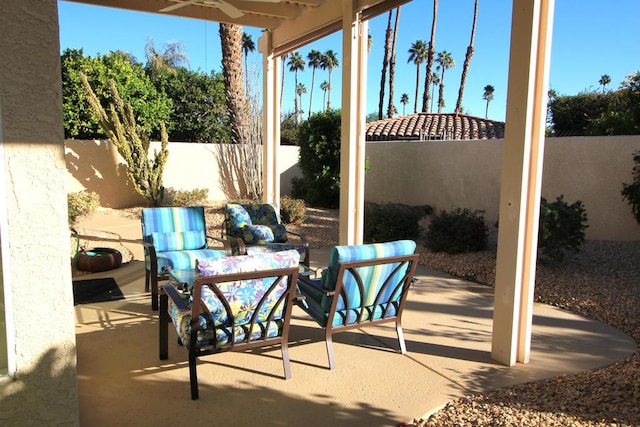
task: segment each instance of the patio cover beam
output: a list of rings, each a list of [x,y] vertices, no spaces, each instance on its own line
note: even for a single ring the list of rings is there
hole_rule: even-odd
[[[533,300],[537,254],[537,242],[544,146],[548,83],[554,0],[514,0],[513,4],[505,136],[503,158],[499,217],[500,221],[497,258],[492,341],[492,358],[511,367],[517,362],[529,363]]]

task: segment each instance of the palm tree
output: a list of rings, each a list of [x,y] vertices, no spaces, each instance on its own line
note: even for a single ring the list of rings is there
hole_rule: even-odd
[[[433,5],[433,16],[431,30],[431,36],[430,41],[428,47],[428,51],[426,73],[425,83],[423,95],[422,111],[426,112],[428,107],[429,101],[429,87],[431,83],[432,72],[435,54],[435,37],[437,16],[438,0],[434,0]]]
[[[461,76],[461,79],[458,96],[455,109],[455,113],[460,113],[462,109],[462,101],[465,84],[469,66],[474,50],[473,46],[475,34],[477,20],[478,4],[478,0],[475,0],[473,21],[470,42],[469,46],[468,46]]]
[[[485,118],[488,118],[488,112],[489,104],[494,98],[494,94],[495,88],[491,85],[486,85],[484,88],[484,93],[482,99],[487,101],[486,102]]]
[[[185,52],[186,49],[183,43],[178,41],[165,43],[161,52],[155,48],[154,40],[148,36],[145,48],[145,53],[147,64],[147,68],[156,72],[162,70],[172,73],[176,73],[176,68],[181,67],[188,67],[189,61],[186,53]]]
[[[231,139],[233,143],[248,143],[248,115],[245,102],[242,63],[242,26],[235,24],[230,24],[220,23],[219,28],[222,50],[222,58],[223,74],[225,86],[225,95],[231,127]]]
[[[304,71],[306,65],[304,60],[300,54],[297,51],[292,54],[291,55],[288,63],[289,67],[289,71],[294,72],[294,76],[295,86],[294,84],[295,91],[297,91],[298,85],[298,71]],[[296,92],[294,95],[294,109],[295,119],[296,123],[298,123],[299,107],[298,99],[298,95]]]
[[[370,33],[371,32],[368,32],[367,47],[367,53],[370,53],[371,48],[373,44],[373,38]]]
[[[327,110],[331,109],[330,108],[330,97],[332,88],[331,81],[331,76],[333,68],[337,68],[339,65],[339,61],[334,51],[328,49],[322,57],[322,69],[328,69],[329,73],[327,91],[328,89],[327,104]]]
[[[282,61],[281,68],[281,85],[280,106],[281,111],[282,109],[283,95],[284,91],[285,75],[286,75],[285,70],[286,61],[288,58],[290,54],[286,53],[288,54],[283,54],[281,57],[281,63]]]
[[[433,107],[434,97],[435,88],[439,85],[440,81],[439,74],[438,76],[438,72],[440,69],[439,65],[436,68],[436,72],[432,72],[432,79],[431,98],[431,102],[429,111],[433,111]]]
[[[317,50],[313,49],[308,53],[307,58],[308,62],[307,63],[312,69],[312,78],[310,94],[309,108],[308,113],[308,117],[310,117],[312,112],[312,101],[314,88],[315,74],[316,69],[321,67],[322,63],[322,53]]]
[[[599,81],[599,84],[602,85],[602,94],[603,92],[604,94],[606,85],[610,84],[611,83],[611,79],[609,75],[605,74],[606,75],[602,75]]]
[[[417,113],[417,108],[419,88],[420,71],[420,67],[422,63],[426,60],[427,56],[427,46],[425,41],[421,40],[416,40],[411,46],[409,50],[409,57],[407,63],[412,62],[416,65],[417,69],[416,74],[416,83],[414,103],[414,113]]]
[[[388,20],[387,27],[385,35],[385,41],[380,83],[379,102],[378,119],[381,120],[383,116],[383,108],[385,91],[386,81],[386,75],[389,62],[391,46],[392,42],[392,31],[391,24],[392,14],[392,10],[390,10],[388,16]]]
[[[444,103],[444,75],[446,70],[455,66],[455,63],[450,53],[446,51],[441,51],[438,55],[437,61],[441,69],[439,92],[438,109],[438,113],[440,113],[445,104]]]
[[[323,110],[327,111],[326,110],[325,106],[327,91],[329,90],[330,86],[328,82],[327,81],[323,81],[320,85],[320,89],[323,91]]]
[[[243,32],[242,37],[242,50],[244,55],[245,69],[245,89],[248,90],[248,54],[255,51],[255,44],[252,39],[251,35]]]
[[[409,102],[409,97],[407,93],[403,93],[401,96],[400,102],[403,104],[403,115],[406,115],[406,106]]]
[[[396,47],[398,27],[399,23],[400,7],[396,7],[396,15],[393,33],[392,42],[392,46],[389,67],[389,98],[387,112],[387,117],[392,118],[397,110],[394,105],[394,85],[395,75],[396,53]]]
[[[307,91],[306,86],[302,83],[298,83],[296,87],[296,94],[299,100],[299,105],[301,105],[302,99],[302,95],[307,93]],[[300,109],[298,114],[302,115],[304,111]],[[296,122],[298,121],[296,118]]]

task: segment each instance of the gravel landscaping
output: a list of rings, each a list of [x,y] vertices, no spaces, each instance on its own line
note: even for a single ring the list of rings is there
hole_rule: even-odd
[[[605,368],[492,391],[453,401],[427,419],[415,420],[413,425],[418,426],[640,426],[640,355],[638,351],[630,357]],[[608,324],[625,332],[640,343],[640,242],[588,241],[579,253],[569,255],[562,264],[538,264],[536,278],[535,299]],[[431,252],[419,242],[420,263],[430,268],[489,286],[494,286],[496,254],[495,233],[493,233],[488,250],[476,253],[453,255]],[[338,210],[314,209],[309,208],[304,225],[288,227],[307,235],[312,248],[328,248],[338,243]],[[223,217],[220,205],[206,209],[208,225],[212,234],[219,235]],[[139,216],[139,209],[117,210],[120,215]]]

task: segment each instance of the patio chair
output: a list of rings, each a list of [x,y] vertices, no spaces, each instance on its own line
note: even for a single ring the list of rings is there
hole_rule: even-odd
[[[228,351],[237,351],[280,344],[281,348],[285,379],[289,379],[291,375],[288,352],[288,335],[298,271],[299,253],[294,250],[244,256],[236,256],[197,261],[197,276],[193,285],[185,295],[171,284],[162,285],[160,300],[160,337],[159,356],[162,361],[168,359],[168,335],[169,323],[173,323],[178,335],[179,341],[189,352],[189,364],[191,395],[193,400],[198,400],[197,357]]]
[[[240,204],[230,203],[225,205],[225,219],[222,226],[222,235],[230,240],[234,254],[251,254],[296,249],[300,253],[301,263],[309,267],[309,245],[305,236],[286,229],[279,216],[275,206],[269,203],[255,204]],[[289,240],[288,236],[294,236],[296,241]]]
[[[145,259],[145,292],[149,291],[151,286],[152,306],[153,311],[158,309],[158,281],[167,279],[168,269],[180,269],[193,268],[196,258],[213,258],[231,255],[231,248],[228,242],[222,239],[206,235],[206,225],[204,211],[204,207],[172,207],[146,208],[142,210],[141,225]],[[223,247],[218,249],[209,248],[208,239],[214,240]]]
[[[332,334],[343,331],[386,322],[395,322],[401,354],[405,354],[406,350],[401,323],[401,319],[407,296],[415,271],[418,255],[414,253],[416,246],[414,241],[403,240],[394,242],[347,246],[336,246],[331,249],[328,267],[322,271],[321,278],[315,279],[301,275],[298,282],[299,291],[305,299],[297,299],[296,303],[318,323],[325,331],[326,346],[330,370],[335,368],[332,340]]]

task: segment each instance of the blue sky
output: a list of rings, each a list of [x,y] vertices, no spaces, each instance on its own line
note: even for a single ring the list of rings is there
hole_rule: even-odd
[[[637,21],[640,11],[640,0],[556,0],[550,78],[550,87],[563,96],[599,89],[598,81],[603,74],[609,74],[612,82],[609,88],[616,89],[626,75],[640,69],[640,34]],[[139,61],[144,62],[144,49],[148,36],[153,39],[157,48],[167,41],[181,41],[186,47],[192,70],[221,71],[218,24],[205,21],[126,11],[119,9],[91,6],[59,0],[60,38],[61,48],[83,48],[85,55],[93,56],[115,50],[124,50],[134,55]],[[474,48],[463,99],[463,108],[469,114],[484,117],[486,103],[482,98],[484,86],[491,85],[495,88],[494,98],[489,107],[489,119],[505,120],[511,13],[511,2],[507,0],[480,0]],[[445,112],[452,112],[455,106],[464,58],[470,37],[474,0],[440,0],[435,43],[437,53],[444,50],[451,53],[456,65],[445,73]],[[409,46],[418,39],[429,41],[432,16],[432,0],[414,0],[401,7],[397,46],[395,98],[398,110],[402,115],[401,94],[407,93],[410,99],[406,112],[413,112],[416,71],[415,65],[407,63]],[[369,29],[374,41],[368,60],[367,113],[378,112],[380,80],[387,17],[385,13],[369,21]],[[311,48],[324,52],[328,49],[341,53],[341,34],[337,33],[298,50],[305,59]],[[312,110],[321,110],[322,92],[318,85],[327,78],[328,71],[317,70]],[[283,111],[293,111],[293,74],[286,73]],[[332,107],[339,107],[341,69],[335,69],[332,75]],[[303,95],[302,108],[307,111],[311,82],[311,69],[299,74],[299,81],[307,86],[307,94]],[[256,52],[249,56],[250,69],[260,71],[260,55]],[[256,45],[261,29],[245,27],[244,31],[252,35]],[[421,69],[419,104],[421,99],[425,64]]]

